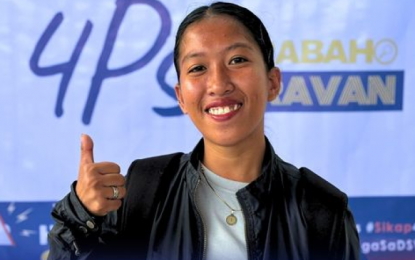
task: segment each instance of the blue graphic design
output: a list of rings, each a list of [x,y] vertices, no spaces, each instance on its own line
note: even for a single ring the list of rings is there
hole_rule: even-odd
[[[56,31],[62,22],[64,18],[62,13],[57,13],[51,21],[39,40],[32,55],[30,59],[30,67],[35,74],[39,76],[49,76],[62,73],[62,77],[60,85],[55,109],[55,113],[57,117],[62,116],[64,112],[63,105],[64,98],[71,78],[75,67],[80,56],[83,48],[89,36],[92,29],[92,24],[89,20],[87,22],[69,61],[65,63],[55,65],[47,67],[41,67],[37,64],[39,64],[40,57],[44,50],[47,44],[51,39],[53,35]]]
[[[354,198],[350,199],[350,206],[354,213],[355,220],[358,228],[360,238],[361,250],[364,259],[371,260],[411,260],[415,259],[415,197],[385,197],[379,198],[370,197],[366,198]]]
[[[50,214],[53,206],[52,202],[31,203],[21,202],[16,203],[12,202],[0,202],[0,259],[20,260],[29,259],[46,259],[48,248],[47,235],[53,224]]]
[[[162,48],[171,32],[171,20],[169,12],[163,4],[157,1],[151,0],[119,0],[110,25],[106,36],[105,43],[96,67],[95,73],[92,79],[91,86],[81,121],[85,124],[89,124],[92,118],[93,112],[104,80],[108,78],[122,76],[133,72],[147,65]],[[124,17],[129,8],[135,4],[143,4],[148,5],[158,12],[161,20],[161,27],[156,40],[148,52],[134,62],[121,68],[111,69],[107,67],[109,59],[113,50],[119,29],[122,23]],[[69,61],[66,63],[41,68],[38,64],[42,53],[55,32],[63,21],[63,14],[58,12],[52,20],[40,38],[37,44],[30,60],[30,67],[35,74],[39,76],[49,76],[61,73],[63,74],[56,104],[55,113],[57,117],[62,116],[64,111],[63,106],[64,99],[72,74],[86,42],[91,32],[93,25],[88,20]],[[164,60],[160,72],[164,72],[165,62]],[[162,76],[158,75],[159,81]],[[166,114],[172,114],[172,111]],[[170,59],[169,55],[166,59]]]

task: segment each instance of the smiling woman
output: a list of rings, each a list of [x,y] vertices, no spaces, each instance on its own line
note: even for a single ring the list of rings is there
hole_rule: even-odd
[[[260,48],[251,35],[241,23],[228,15],[220,15],[212,14],[208,12],[204,18],[189,25],[183,34],[178,50],[179,82],[175,89],[182,110],[189,115],[195,125],[204,137],[205,150],[209,150],[205,155],[204,162],[207,167],[221,176],[229,179],[247,182],[254,180],[259,174],[265,145],[264,132],[264,115],[267,102],[273,100],[278,93],[280,86],[280,76],[278,68],[272,68],[268,70],[261,54]],[[228,157],[227,161],[221,164],[218,157]]]
[[[120,173],[119,165],[111,162],[94,163],[92,139],[84,134],[81,140],[82,149],[78,181],[73,184],[71,193],[56,205],[53,215],[57,222],[50,234],[51,259],[178,259],[314,259],[318,260],[359,259],[359,242],[352,214],[348,208],[346,195],[306,168],[297,168],[279,158],[264,133],[264,114],[267,103],[275,99],[279,93],[281,77],[279,69],[274,66],[272,45],[267,32],[259,18],[245,8],[229,3],[216,3],[193,10],[182,22],[177,32],[174,58],[178,79],[175,91],[182,111],[189,116],[203,137],[190,154],[179,153],[134,161],[129,170],[126,181]]]

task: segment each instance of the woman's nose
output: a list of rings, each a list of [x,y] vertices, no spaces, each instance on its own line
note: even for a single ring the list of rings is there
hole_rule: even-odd
[[[225,66],[214,66],[210,71],[209,75],[208,86],[208,94],[213,96],[218,95],[216,96],[221,96],[226,95],[230,93],[234,90],[234,85],[233,85],[231,76],[229,72]]]

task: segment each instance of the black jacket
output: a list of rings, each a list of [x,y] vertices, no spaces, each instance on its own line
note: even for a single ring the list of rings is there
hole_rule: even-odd
[[[156,260],[203,259],[206,243],[203,224],[195,203],[195,193],[200,181],[199,169],[203,154],[203,139],[191,154],[176,154],[133,161],[127,175],[127,193],[122,207],[117,213],[113,212],[102,218],[95,218],[86,211],[75,194],[73,184],[72,191],[63,200],[57,203],[52,213],[56,223],[49,235],[50,250],[49,259],[149,259]],[[280,159],[274,152],[268,140],[262,167],[262,174],[254,181],[237,193],[237,197],[241,205],[246,223],[246,235],[248,259],[259,259],[298,260],[302,259],[321,260],[359,259],[359,240],[352,214],[348,208],[347,196],[332,185],[305,168],[298,169]]]

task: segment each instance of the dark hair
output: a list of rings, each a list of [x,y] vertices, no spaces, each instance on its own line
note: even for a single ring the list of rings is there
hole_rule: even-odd
[[[275,66],[273,58],[274,54],[273,46],[271,40],[267,31],[261,20],[253,13],[249,10],[236,4],[221,2],[217,2],[207,6],[202,6],[194,10],[186,16],[179,26],[176,36],[174,51],[174,63],[178,79],[180,81],[180,69],[178,61],[180,45],[182,40],[183,35],[188,26],[196,22],[201,20],[210,14],[219,14],[228,15],[240,22],[248,29],[253,38],[259,46],[263,56],[264,61],[268,70],[272,69]]]

